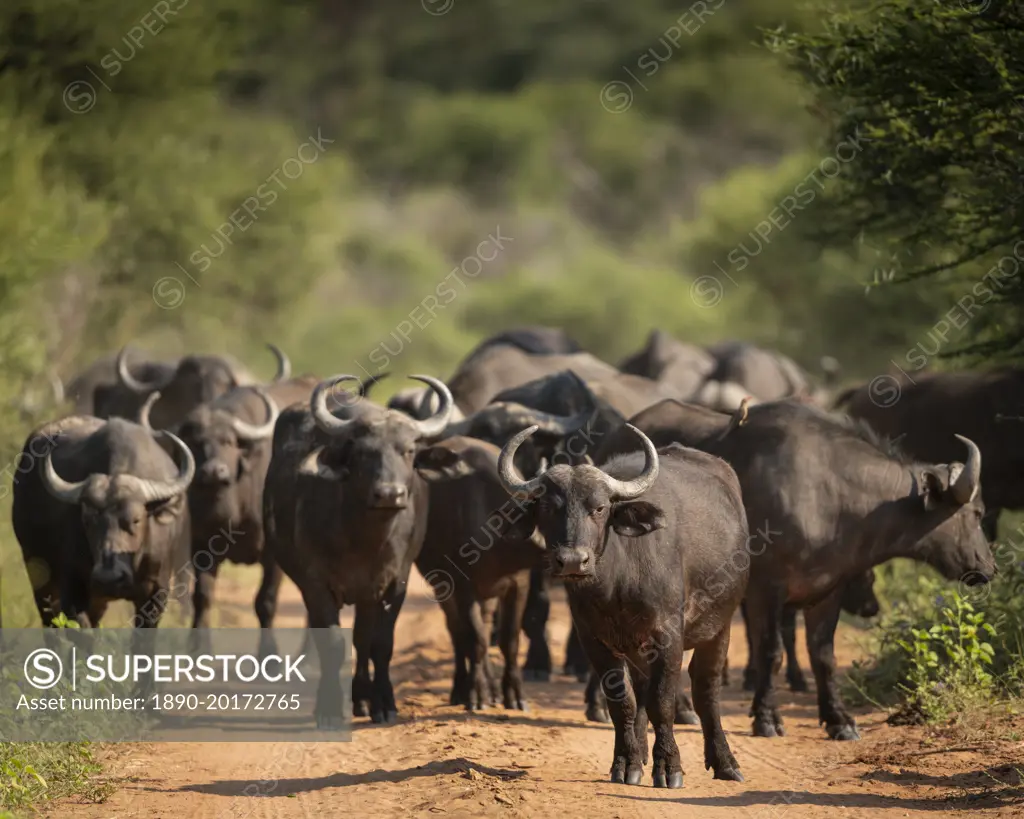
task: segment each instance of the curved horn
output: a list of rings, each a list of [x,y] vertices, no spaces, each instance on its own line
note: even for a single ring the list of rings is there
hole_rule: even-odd
[[[63,404],[65,400],[65,392],[63,383],[60,377],[55,373],[50,372],[50,383],[53,394],[54,403],[58,405]]]
[[[613,498],[620,500],[630,500],[638,497],[652,487],[659,473],[659,457],[656,448],[651,440],[642,432],[630,423],[624,425],[639,438],[646,456],[645,466],[642,473],[634,479],[627,481],[618,480],[604,473],[604,480]]]
[[[502,447],[498,460],[498,473],[502,484],[508,493],[514,496],[528,496],[541,487],[542,482],[541,477],[543,473],[539,471],[536,477],[529,480],[523,480],[514,464],[514,458],[518,447],[540,427],[533,425],[516,434]]]
[[[958,434],[954,436],[968,447],[968,457],[961,471],[950,488],[951,495],[957,503],[964,505],[974,500],[980,484],[981,466],[981,453],[976,444],[968,438]]]
[[[346,381],[360,381],[359,377],[351,374],[334,375],[329,379],[318,384],[313,393],[310,400],[310,407],[314,420],[319,428],[328,434],[335,435],[346,429],[350,421],[346,419],[340,419],[334,416],[327,408],[327,393],[340,383]]]
[[[138,417],[138,424],[149,430],[153,430],[150,419],[150,412],[152,407],[162,394],[158,391],[153,391],[139,410]]]
[[[369,391],[378,383],[390,375],[386,372],[370,376],[370,377],[364,381],[360,381],[359,394],[362,397],[368,397]]]
[[[133,475],[135,485],[146,503],[168,500],[186,491],[191,483],[195,473],[195,460],[189,448],[174,434],[163,429],[159,434],[171,440],[184,455],[184,462],[179,471],[178,477],[168,481],[161,481],[138,478]]]
[[[440,406],[435,414],[424,420],[413,420],[414,424],[418,430],[421,437],[428,438],[439,434],[445,430],[451,418],[454,405],[453,397],[445,384],[438,379],[425,375],[411,375],[410,378],[426,384],[437,394],[440,400]]]
[[[267,343],[266,346],[274,355],[277,358],[278,366],[277,372],[273,380],[274,383],[282,381],[290,378],[292,370],[290,361],[288,357],[282,350],[272,343]]]
[[[232,417],[231,422],[236,434],[239,439],[247,441],[265,440],[272,437],[279,414],[279,409],[275,401],[263,388],[257,386],[252,389],[262,400],[266,407],[267,413],[267,421],[262,425],[258,426],[250,424],[236,417]]]
[[[144,394],[163,387],[163,384],[155,385],[151,385],[134,378],[129,370],[127,363],[127,357],[129,350],[129,346],[125,345],[119,352],[116,361],[116,371],[119,382],[122,386],[137,394]]]
[[[76,482],[67,482],[58,475],[54,469],[52,462],[52,450],[47,455],[44,463],[43,482],[46,488],[52,496],[64,502],[74,504],[79,502],[82,493],[89,479]]]

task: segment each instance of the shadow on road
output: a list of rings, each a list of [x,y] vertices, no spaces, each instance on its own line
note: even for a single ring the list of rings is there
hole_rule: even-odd
[[[383,782],[397,783],[416,778],[460,774],[473,769],[485,775],[508,781],[526,776],[525,770],[492,768],[461,758],[431,762],[421,766],[392,771],[376,770],[360,774],[337,773],[322,777],[282,779],[277,781],[272,791],[258,793],[260,797],[288,797],[296,794],[317,791],[329,788],[336,788]],[[240,780],[225,780],[202,784],[187,785],[178,788],[176,792],[192,792],[226,796],[257,796],[252,791],[253,779]]]

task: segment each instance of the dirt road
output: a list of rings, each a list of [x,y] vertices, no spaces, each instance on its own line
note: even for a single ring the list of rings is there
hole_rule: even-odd
[[[778,740],[750,737],[749,698],[734,684],[746,650],[741,625],[734,626],[731,654],[734,683],[724,692],[724,726],[746,779],[744,784],[714,781],[703,767],[699,728],[676,726],[686,778],[683,790],[654,790],[648,766],[642,788],[608,783],[613,729],[583,720],[582,685],[560,675],[548,684],[528,683],[531,711],[526,714],[495,709],[477,716],[447,705],[452,654],[440,611],[418,574],[399,621],[394,677],[401,709],[400,724],[382,728],[358,718],[352,742],[311,744],[174,743],[111,746],[105,761],[121,785],[104,805],[67,801],[49,808],[46,815],[87,819],[134,817],[177,819],[184,817],[266,818],[336,816],[424,817],[531,816],[571,819],[603,817],[762,817],[930,817],[984,811],[985,816],[1021,816],[1019,767],[1024,767],[1024,743],[1002,743],[996,760],[990,747],[922,749],[921,730],[886,727],[882,713],[859,713],[862,743],[833,743],[817,726],[814,694],[782,694],[788,736]],[[223,578],[217,593],[221,625],[256,626],[250,605],[255,576],[242,572]],[[304,626],[304,610],[296,588],[285,581],[277,622],[282,626]],[[553,605],[552,634],[556,661],[560,663],[568,630],[567,608],[560,600]],[[846,666],[857,653],[854,632],[844,630],[839,641],[840,663]]]

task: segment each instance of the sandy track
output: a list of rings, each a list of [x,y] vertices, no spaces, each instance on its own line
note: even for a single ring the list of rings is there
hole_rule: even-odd
[[[418,574],[398,624],[396,659],[393,669],[401,713],[399,725],[381,728],[358,718],[351,743],[173,743],[111,746],[106,753],[109,771],[122,780],[118,791],[100,806],[71,800],[52,806],[45,815],[83,818],[276,817],[352,816],[455,817],[485,816],[632,817],[909,817],[965,814],[983,809],[985,816],[1024,815],[1018,791],[998,783],[1020,781],[1011,766],[992,766],[993,760],[976,749],[954,754],[919,751],[919,731],[886,727],[882,713],[858,713],[862,743],[831,743],[817,726],[814,694],[782,694],[788,736],[773,740],[750,737],[749,698],[734,684],[746,650],[741,626],[735,625],[730,653],[734,682],[723,694],[723,722],[746,783],[717,782],[703,769],[701,736],[697,727],[676,726],[686,779],[683,790],[654,790],[648,765],[641,788],[608,783],[613,738],[611,727],[584,721],[581,683],[559,676],[549,683],[527,683],[531,711],[525,714],[497,708],[474,716],[447,704],[452,652],[440,612]],[[256,576],[244,571],[221,578],[218,605],[221,625],[256,626],[250,603]],[[304,611],[296,588],[284,582],[277,625],[303,627]],[[568,611],[561,601],[554,603],[551,630],[556,662],[560,664],[568,628]],[[856,655],[855,632],[844,631],[838,643],[843,666]]]

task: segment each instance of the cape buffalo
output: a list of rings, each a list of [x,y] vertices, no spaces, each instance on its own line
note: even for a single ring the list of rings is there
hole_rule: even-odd
[[[262,496],[271,454],[272,437],[280,408],[299,402],[306,404],[318,380],[308,375],[266,386],[237,387],[219,398],[194,408],[180,424],[179,435],[196,457],[197,473],[187,495],[191,516],[191,556],[196,577],[193,598],[193,627],[208,628],[218,570],[223,561],[251,565],[259,561],[264,575],[255,600],[255,610],[262,629],[270,629],[282,575],[280,569],[264,548]],[[153,402],[160,393],[153,393],[148,402]]]
[[[119,384],[117,368],[118,355],[112,354],[98,359],[67,382],[64,389],[65,396],[72,402],[75,415],[83,416],[136,418],[147,395],[135,393]],[[177,360],[171,361],[148,360],[131,364],[132,377],[141,382],[166,383],[172,378],[177,367]]]
[[[320,656],[322,675],[317,694],[316,716],[321,728],[338,727],[341,716],[340,647],[328,627],[338,626],[340,606],[355,605],[354,644],[357,659],[352,688],[353,714],[365,716],[367,700],[373,722],[395,722],[398,713],[388,669],[393,651],[395,622],[405,598],[409,573],[424,541],[429,497],[426,484],[416,473],[413,462],[424,440],[438,435],[447,427],[453,401],[444,383],[428,376],[411,376],[439,392],[442,406],[435,417],[419,421],[361,400],[350,418],[338,418],[327,408],[327,392],[338,383],[359,378],[343,374],[317,385],[308,408],[294,408],[281,413],[274,431],[273,452],[265,484],[263,509],[266,548],[301,591]],[[375,676],[370,680],[369,663],[372,658]]]
[[[878,433],[897,440],[901,450],[918,459],[935,462],[948,461],[958,456],[954,434],[960,432],[976,443],[985,462],[981,491],[986,507],[985,532],[991,542],[996,539],[998,517],[1001,509],[1024,510],[1024,472],[1019,468],[1024,454],[1024,427],[1018,418],[1024,414],[1024,370],[1005,368],[982,372],[914,373],[913,377],[879,376],[868,385],[848,390],[837,398],[836,406],[854,417],[865,421]]]
[[[738,478],[723,460],[675,445],[660,450],[634,426],[624,428],[641,440],[644,456],[626,455],[602,467],[557,465],[527,481],[518,474],[513,462],[516,448],[536,430],[530,427],[512,438],[501,451],[498,468],[505,489],[516,498],[533,498],[522,531],[538,528],[548,545],[549,571],[565,581],[571,612],[587,655],[599,675],[615,728],[615,745],[611,781],[639,785],[647,759],[647,717],[654,725],[653,780],[655,787],[682,787],[683,777],[679,751],[673,733],[676,697],[684,650],[695,650],[689,666],[693,697],[704,735],[705,766],[721,779],[743,781],[720,723],[719,698],[722,669],[727,656],[731,618],[743,595],[748,575],[746,519]]]
[[[484,352],[496,347],[510,347],[530,355],[560,355],[583,352],[582,347],[561,329],[541,326],[528,326],[504,331],[481,341],[461,362],[459,369],[469,368],[472,362]],[[437,398],[434,392],[425,388],[409,388],[398,393],[389,400],[387,407],[400,410],[414,418],[422,419],[428,417],[437,411]],[[453,417],[454,422],[462,419],[463,413],[456,407]]]
[[[532,355],[513,347],[502,345],[487,348],[470,360],[464,363],[447,382],[457,406],[466,416],[482,408],[504,389],[521,385],[539,377],[567,369],[571,370],[587,381],[604,379],[620,374],[616,368],[587,353],[551,355]]]
[[[501,448],[514,434],[529,426],[538,425],[538,432],[518,448],[516,455],[516,465],[521,474],[535,475],[544,463],[578,464],[586,462],[587,454],[595,449],[595,442],[623,424],[626,418],[604,398],[616,386],[611,380],[592,386],[571,370],[563,370],[502,391],[487,405],[463,421],[450,427],[446,434],[462,434],[488,441]],[[546,632],[550,603],[547,578],[539,564],[531,573],[529,594],[522,627],[529,639],[529,646],[523,666],[523,679],[547,681],[550,677],[552,664]],[[565,673],[577,676],[581,681],[587,679],[589,667],[573,627],[567,645]]]
[[[140,407],[151,394],[158,391],[161,395],[150,410],[154,426],[161,429],[173,428],[195,407],[219,397],[237,386],[252,384],[254,380],[250,374],[224,357],[189,355],[179,360],[172,374],[159,380],[141,381],[129,369],[127,360],[129,348],[125,347],[120,352],[115,363],[118,382],[113,388],[99,387],[94,395],[94,412],[99,417],[136,417]],[[278,360],[278,371],[273,382],[285,380],[290,376],[291,366],[287,356],[275,346],[267,344]]]
[[[135,624],[141,627],[156,627],[167,603],[172,574],[187,565],[189,518],[185,495],[195,472],[194,460],[186,445],[170,433],[161,433],[181,454],[180,470],[148,430],[127,420],[72,416],[39,427],[26,439],[13,489],[12,521],[35,591],[36,603],[45,626],[59,612],[87,627],[98,625],[110,600],[127,599],[136,604]]]
[[[619,368],[622,372],[642,376],[656,381],[672,393],[666,396],[685,400],[693,395],[715,368],[716,360],[711,354],[698,346],[681,342],[661,330],[654,329],[649,334],[643,348],[622,361]]]
[[[810,379],[795,362],[777,351],[761,348],[745,342],[725,341],[710,346],[706,349],[716,360],[716,366],[708,378],[712,380],[737,383],[754,397],[762,401],[769,401],[810,393]]]
[[[996,566],[979,523],[985,510],[980,497],[981,455],[973,441],[958,435],[967,461],[938,464],[913,461],[858,422],[836,418],[804,402],[787,400],[749,407],[740,418],[673,401],[650,408],[631,420],[657,443],[679,442],[722,457],[732,465],[741,482],[751,533],[751,580],[746,600],[758,673],[753,710],[755,736],[782,735],[782,724],[775,702],[772,671],[781,660],[780,630],[783,607],[788,604],[803,608],[818,696],[819,718],[833,739],[859,739],[854,718],[844,709],[835,681],[834,634],[840,611],[843,584],[893,557],[906,557],[930,564],[948,578],[972,584],[987,582]],[[636,447],[619,431],[606,439],[597,461]]]
[[[487,604],[497,598],[501,601],[499,644],[506,664],[500,687],[505,708],[527,709],[518,664],[519,633],[528,590],[530,570],[541,562],[545,545],[537,533],[517,532],[514,524],[524,513],[506,494],[496,470],[500,448],[486,442],[456,435],[419,452],[414,466],[421,477],[431,482],[427,532],[415,565],[431,585],[444,611],[455,651],[455,673],[450,704],[465,704],[470,710],[483,708],[497,696],[487,657],[489,638]]]

